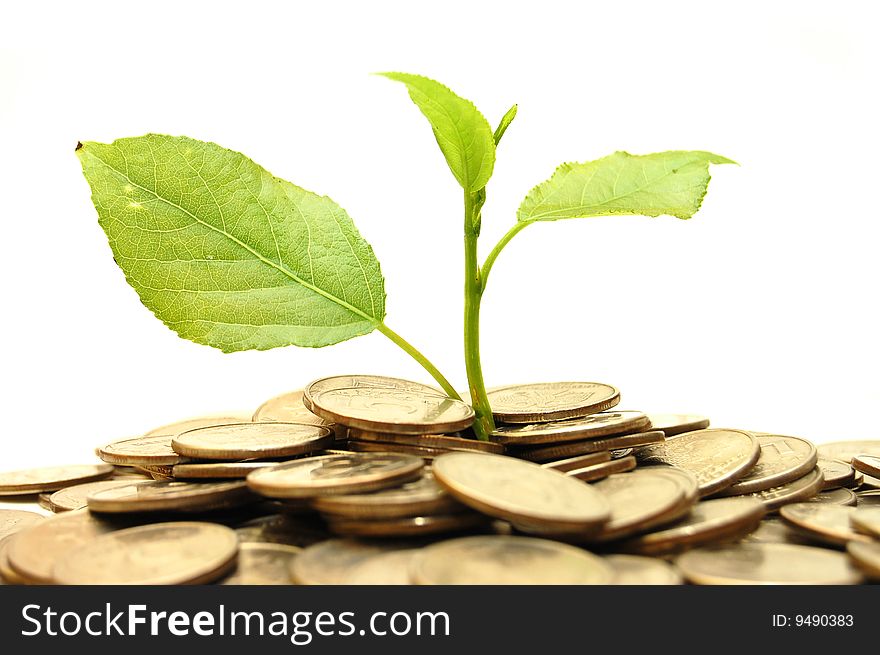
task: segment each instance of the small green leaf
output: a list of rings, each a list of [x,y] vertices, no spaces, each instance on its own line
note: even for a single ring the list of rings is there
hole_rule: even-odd
[[[722,156],[700,151],[669,151],[645,155],[631,155],[625,152],[619,152],[591,162],[562,164],[549,179],[533,188],[523,201],[517,213],[519,222],[550,221],[562,219],[613,215],[617,214],[654,216],[669,215],[688,220],[699,209],[710,179],[708,165],[736,163]]]
[[[387,78],[404,83],[407,87],[411,98],[431,124],[437,142],[444,155],[453,174],[466,192],[473,193],[485,187],[492,174],[495,160],[495,143],[491,127],[473,103],[457,95],[440,83],[425,77],[401,73],[381,73]]]
[[[92,199],[116,260],[145,305],[182,337],[229,352],[292,345],[315,347],[329,345],[370,332],[383,321],[385,310],[384,282],[377,259],[344,210],[327,197],[322,197],[275,177],[243,155],[213,144],[182,137],[150,135],[116,140],[111,144],[89,143],[78,145],[76,152],[92,190]]]
[[[497,146],[507,129],[513,121],[517,113],[518,107],[515,103],[504,115],[495,131],[493,136],[495,145]]]

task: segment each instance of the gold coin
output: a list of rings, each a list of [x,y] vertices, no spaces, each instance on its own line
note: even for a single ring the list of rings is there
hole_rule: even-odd
[[[832,489],[840,487],[846,487],[850,485],[854,482],[855,474],[855,470],[850,464],[837,460],[819,457],[817,461],[818,468],[822,471],[824,479],[823,489]]]
[[[787,526],[784,522],[777,518],[766,518],[760,522],[757,528],[742,539],[742,543],[783,543],[812,546],[813,542],[805,538]]]
[[[367,431],[354,428],[349,428],[349,438],[353,440],[396,444],[449,450],[472,451],[504,454],[504,446],[498,443],[468,439],[447,435],[414,435],[374,432]]]
[[[86,464],[82,465],[54,466],[4,472],[0,473],[0,496],[31,494],[57,490],[70,485],[102,479],[110,476],[113,472],[113,467],[106,464]]]
[[[747,494],[741,497],[754,498],[760,500],[768,511],[773,511],[787,504],[806,501],[818,494],[822,490],[823,480],[821,469],[816,468],[805,476],[780,486],[751,494]]]
[[[302,585],[336,585],[345,584],[350,572],[367,559],[381,554],[411,548],[412,544],[404,541],[367,542],[350,539],[332,539],[305,548],[291,563],[290,570],[294,583]]]
[[[566,472],[565,475],[586,482],[590,482],[604,479],[611,475],[630,471],[636,468],[637,462],[635,456],[629,456],[624,458],[612,460],[607,462],[595,464]]]
[[[206,479],[212,480],[229,479],[244,479],[250,473],[256,470],[276,466],[278,462],[269,461],[265,462],[253,461],[255,462],[228,462],[192,463],[175,465],[172,469],[172,478],[177,479],[201,480]]]
[[[408,585],[412,584],[409,571],[415,556],[419,553],[419,549],[408,549],[384,553],[370,557],[351,569],[344,580],[344,584],[355,585]]]
[[[0,509],[0,541],[19,531],[41,522],[46,518],[34,512],[20,510]]]
[[[51,503],[50,498],[52,492],[47,492],[37,495],[37,502],[38,506],[48,511],[52,512],[56,511]]]
[[[705,417],[697,415],[679,414],[649,414],[650,426],[650,430],[660,430],[668,437],[687,432],[708,428],[710,424],[710,420]]]
[[[356,452],[385,453],[398,453],[422,458],[427,462],[442,454],[455,451],[443,448],[433,448],[400,444],[376,442],[372,441],[362,441],[350,440],[346,447],[349,451]]]
[[[161,426],[153,429],[143,434],[142,437],[164,436],[169,437],[173,437],[183,432],[194,429],[214,425],[222,425],[243,422],[249,422],[250,418],[246,416],[229,415],[227,416],[217,416],[197,417],[183,420]]]
[[[870,541],[870,537],[861,534],[852,529],[850,519],[858,509],[854,507],[811,503],[797,503],[784,506],[780,510],[780,517],[794,530],[815,541],[835,545],[844,545],[849,541]]]
[[[817,448],[811,443],[801,438],[779,435],[762,434],[757,437],[760,448],[760,455],[755,465],[732,485],[718,492],[718,496],[734,496],[752,493],[776,487],[804,476],[816,466],[817,458]]]
[[[578,418],[610,409],[618,404],[621,395],[615,387],[605,384],[593,382],[556,382],[514,385],[492,389],[486,392],[495,420],[504,423],[538,423],[570,418]]]
[[[436,481],[430,471],[425,471],[420,479],[399,486],[368,493],[318,497],[312,501],[313,507],[322,512],[342,517],[358,519],[387,519],[438,514],[446,514],[464,511],[465,507],[449,495]]]
[[[613,580],[613,570],[603,559],[576,547],[549,540],[515,536],[473,536],[444,541],[424,548],[412,562],[411,573],[414,583],[424,585],[563,585],[610,584]]]
[[[12,569],[31,584],[49,584],[53,582],[52,570],[57,559],[70,550],[118,527],[114,524],[100,519],[84,510],[63,513],[49,518],[31,527],[16,534],[7,552],[9,563]]]
[[[873,491],[861,492],[856,493],[857,499],[857,506],[862,507],[871,507],[880,505],[880,491]]]
[[[880,456],[880,440],[856,440],[854,441],[844,441],[822,444],[818,446],[819,456],[830,459],[835,459],[850,463],[855,456],[862,455]]]
[[[641,433],[589,440],[536,448],[518,449],[514,455],[520,458],[536,462],[545,462],[599,452],[610,451],[615,449],[642,446],[661,443],[666,439],[661,431],[650,431]]]
[[[666,555],[705,544],[738,539],[755,530],[766,512],[762,504],[754,499],[738,497],[702,501],[693,506],[690,513],[678,522],[660,530],[632,538],[620,544],[616,547],[625,552],[646,555]]]
[[[858,455],[852,459],[852,466],[858,471],[866,475],[873,476],[880,476],[880,456]]]
[[[857,505],[857,495],[852,491],[845,488],[838,488],[820,492],[805,502],[853,506]]]
[[[371,491],[398,485],[420,476],[423,465],[422,460],[414,456],[396,453],[353,453],[346,455],[332,455],[312,457],[288,462],[273,467],[252,472],[247,478],[247,485],[259,494],[274,498],[301,498]]]
[[[851,559],[859,569],[863,572],[865,576],[874,581],[880,581],[880,542],[865,543],[863,542],[850,542],[847,546],[847,552]]]
[[[544,468],[548,468],[563,472],[574,470],[601,463],[610,461],[611,457],[609,452],[606,451],[595,453],[548,462],[540,465]]]
[[[473,409],[462,401],[432,394],[386,388],[357,387],[353,388],[331,389],[316,394],[312,397],[313,411],[323,418],[349,427],[378,432],[391,432],[411,434],[434,434],[464,430],[473,423],[474,415]]]
[[[590,486],[556,471],[528,462],[501,455],[462,453],[451,453],[435,458],[432,471],[437,481],[457,500],[485,514],[543,530],[586,534],[598,530],[609,517],[611,507],[603,495]]]
[[[71,511],[86,508],[88,496],[104,490],[120,487],[145,483],[147,481],[119,480],[106,480],[77,485],[54,492],[49,499],[54,511]]]
[[[751,433],[739,430],[721,429],[706,429],[684,433],[668,438],[661,444],[646,447],[638,453],[639,461],[648,464],[668,464],[693,472],[698,479],[701,496],[707,496],[730,486],[752,468],[758,459],[760,451],[757,439]]]
[[[11,585],[24,585],[30,583],[27,579],[21,575],[10,566],[8,558],[8,551],[14,538],[11,534],[9,537],[0,540],[0,583]]]
[[[304,516],[296,516],[284,513],[258,517],[239,525],[235,529],[241,543],[273,543],[301,547],[305,547],[330,539],[332,535],[328,531],[324,522],[317,518],[316,513]]]
[[[798,545],[770,543],[749,543],[724,546],[706,547],[690,551],[677,558],[676,565],[688,581],[695,584],[743,584],[747,585],[764,584],[837,585],[844,584],[858,584],[863,577],[850,563],[846,555],[832,550]]]
[[[298,556],[302,549],[294,546],[268,543],[242,543],[239,547],[236,569],[218,583],[224,585],[288,585],[293,584],[290,574],[290,566],[294,558]]]
[[[238,506],[254,500],[244,481],[196,483],[173,481],[155,481],[112,488],[97,492],[87,498],[88,508],[91,512],[106,513],[119,513],[173,511],[205,511],[222,508]]]
[[[489,521],[484,515],[473,512],[461,512],[453,514],[381,519],[353,519],[337,517],[332,515],[325,516],[330,530],[341,536],[360,537],[411,537],[461,531],[486,525]]]
[[[446,397],[444,392],[431,386],[403,379],[385,376],[363,375],[343,375],[319,379],[307,385],[303,391],[302,401],[305,407],[314,411],[314,396],[329,390],[346,389],[387,389]]]
[[[613,475],[593,485],[598,490],[608,499],[611,509],[610,519],[592,540],[603,542],[620,539],[674,521],[688,513],[697,500],[697,483],[694,475],[684,470],[667,467],[645,467],[626,474]]]
[[[303,400],[304,390],[298,390],[276,396],[268,400],[258,407],[251,419],[255,422],[271,422],[275,421],[297,423],[328,427],[332,425],[309,410],[304,404]]]
[[[512,446],[547,444],[576,441],[641,431],[649,426],[649,419],[644,413],[633,411],[608,411],[592,414],[584,417],[519,425],[498,425],[490,437],[494,442]]]
[[[98,449],[97,454],[103,461],[113,464],[140,467],[162,465],[171,466],[188,461],[172,449],[171,444],[173,436],[160,434],[140,437],[114,442]]]
[[[198,428],[180,434],[172,440],[172,449],[179,454],[192,458],[214,460],[230,460],[287,457],[309,453],[331,446],[335,439],[331,430],[325,427],[303,424],[276,422],[235,424]]]
[[[235,566],[238,543],[235,532],[227,527],[211,523],[193,522],[174,522],[133,527],[102,535],[65,553],[58,558],[53,568],[53,579],[57,584],[80,585],[159,585],[204,584],[218,579]]]
[[[876,539],[880,539],[880,507],[873,507],[871,508],[865,508],[857,509],[850,517],[851,525],[857,530]]]
[[[611,565],[614,575],[613,585],[680,585],[683,581],[681,575],[675,567],[660,559],[632,555],[617,554],[604,556],[604,561]]]

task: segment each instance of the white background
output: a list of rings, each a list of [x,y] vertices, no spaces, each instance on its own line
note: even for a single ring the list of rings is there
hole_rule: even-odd
[[[493,125],[513,101],[521,108],[501,147],[484,214],[483,253],[506,231],[524,194],[564,160],[591,160],[621,148],[638,154],[668,149],[706,149],[731,157],[743,166],[717,167],[702,211],[689,222],[666,217],[589,219],[533,226],[517,237],[497,262],[484,303],[484,370],[488,383],[573,379],[607,381],[621,388],[624,408],[705,413],[717,425],[796,434],[819,441],[878,437],[878,264],[876,37],[869,3],[501,2],[250,2],[37,3],[5,10],[0,26],[1,229],[3,469],[33,464],[91,461],[94,446],[188,416],[235,410],[248,413],[266,398],[326,375],[362,371],[431,381],[416,364],[378,333],[322,350],[284,349],[228,355],[179,339],[143,307],[114,264],[73,151],[77,140],[107,141],[150,131],[193,136],[242,151],[277,175],[331,197],[348,210],[382,262],[388,293],[388,324],[422,349],[458,386],[465,387],[461,347],[462,267],[460,193],[422,117],[399,85],[369,74],[395,69],[432,76],[475,101]]]

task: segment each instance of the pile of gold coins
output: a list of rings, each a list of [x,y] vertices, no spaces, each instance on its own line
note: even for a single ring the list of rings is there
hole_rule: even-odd
[[[736,429],[710,428],[708,418],[688,415],[653,415],[616,409],[621,394],[607,383],[573,382],[513,385],[488,392],[497,426],[489,441],[477,441],[469,431],[474,409],[429,386],[389,377],[357,375],[326,378],[265,402],[250,419],[233,416],[190,419],[100,447],[95,451],[102,462],[0,473],[0,495],[7,509],[0,509],[0,577],[8,584],[849,584],[880,580],[880,441],[835,442],[817,447],[803,438]],[[43,511],[26,509],[37,501]]]

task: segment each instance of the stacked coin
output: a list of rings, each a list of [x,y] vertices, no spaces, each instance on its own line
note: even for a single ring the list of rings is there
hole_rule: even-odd
[[[711,428],[705,416],[617,411],[618,389],[592,381],[505,386],[488,393],[497,427],[489,441],[476,441],[468,430],[474,415],[470,406],[429,386],[394,378],[352,375],[326,378],[264,402],[251,417],[208,417],[175,423],[97,449],[104,463],[51,467],[0,474],[0,494],[32,500],[34,511],[0,509],[0,577],[8,583],[231,584],[658,584],[807,583],[849,584],[880,579],[880,441],[851,441],[814,445],[804,438],[744,430]]]

